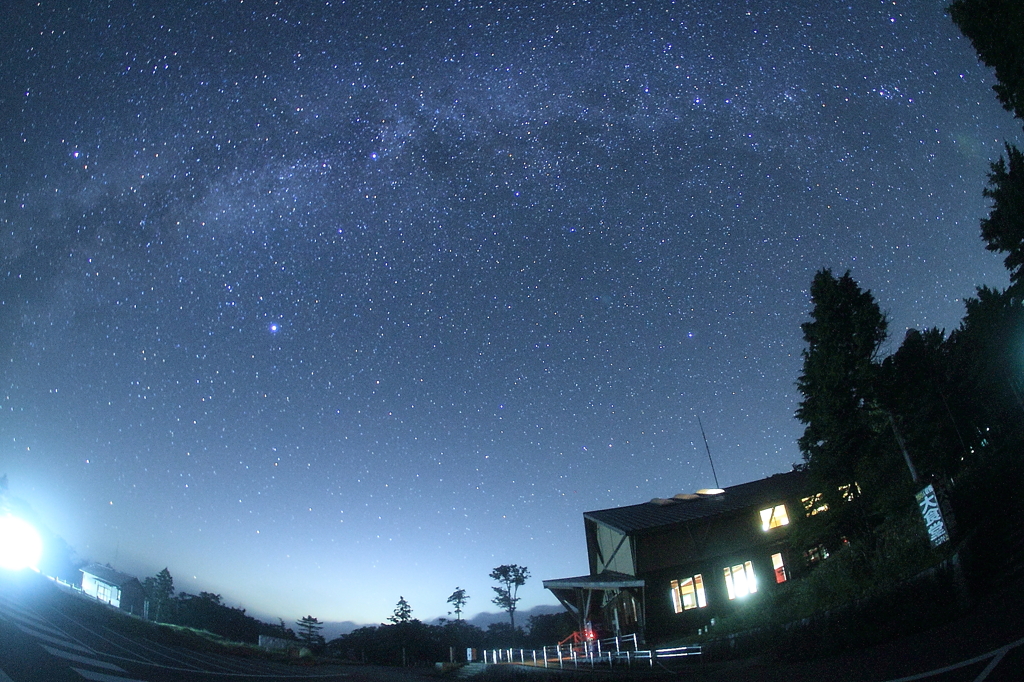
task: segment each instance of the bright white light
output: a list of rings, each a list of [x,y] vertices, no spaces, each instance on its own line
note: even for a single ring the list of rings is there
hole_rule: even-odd
[[[16,571],[26,568],[37,569],[42,553],[42,541],[37,531],[27,522],[19,518],[9,515],[0,516],[0,568]]]

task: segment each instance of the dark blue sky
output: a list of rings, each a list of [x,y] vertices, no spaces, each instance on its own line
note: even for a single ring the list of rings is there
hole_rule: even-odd
[[[168,566],[179,589],[213,591],[259,615],[381,622],[403,594],[421,619],[445,614],[456,585],[469,590],[468,614],[491,609],[488,572],[502,562],[530,566],[522,607],[554,602],[539,581],[587,572],[581,512],[713,485],[696,418],[703,420],[722,486],[789,469],[799,458],[795,392],[811,276],[822,267],[851,272],[891,315],[892,351],[908,327],[955,327],[976,284],[1005,285],[1006,272],[977,236],[985,174],[1017,127],[991,94],[991,77],[937,3],[691,2],[464,3],[247,1],[169,8],[123,2],[29,3],[4,18],[0,55],[0,473],[84,557],[144,576]]]

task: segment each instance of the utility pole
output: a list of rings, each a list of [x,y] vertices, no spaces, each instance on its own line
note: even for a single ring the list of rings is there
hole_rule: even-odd
[[[904,441],[896,426],[893,416],[887,409],[886,414],[893,432],[899,445],[906,463],[910,471],[914,484],[919,484],[920,480],[917,472],[911,460]]]

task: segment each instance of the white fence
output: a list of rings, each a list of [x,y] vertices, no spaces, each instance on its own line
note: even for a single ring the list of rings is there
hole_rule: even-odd
[[[506,663],[562,668],[567,666],[578,667],[582,665],[592,667],[607,665],[611,667],[618,665],[632,666],[634,662],[646,662],[651,668],[658,659],[670,659],[701,655],[702,650],[700,646],[679,647],[667,649],[639,649],[637,637],[633,634],[623,637],[590,640],[578,643],[549,646],[539,650],[513,649],[515,648],[484,650],[482,654],[483,662],[493,664]]]

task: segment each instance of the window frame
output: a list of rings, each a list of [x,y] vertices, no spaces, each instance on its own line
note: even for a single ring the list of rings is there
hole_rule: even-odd
[[[698,573],[682,580],[670,580],[670,590],[674,612],[678,614],[686,611],[707,607],[706,592],[702,575]],[[687,605],[687,596],[692,601]]]
[[[752,562],[748,560],[739,564],[724,567],[723,570],[729,601],[757,593],[757,579],[753,569]]]
[[[771,555],[776,584],[780,584],[786,582],[790,577],[787,568],[786,569],[783,553],[779,552]]]
[[[784,526],[789,525],[790,521],[788,512],[785,503],[780,503],[764,509],[760,510],[761,527],[764,532],[768,532],[773,529]]]

